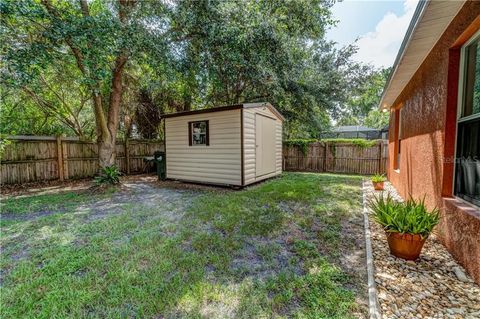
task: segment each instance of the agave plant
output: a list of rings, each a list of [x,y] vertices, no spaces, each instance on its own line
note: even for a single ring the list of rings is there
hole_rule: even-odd
[[[102,168],[102,169],[99,175],[95,178],[95,182],[98,184],[113,184],[111,185],[118,184],[120,181],[120,177],[121,173],[117,166],[116,165],[113,165]]]
[[[383,182],[386,181],[386,177],[382,174],[375,174],[375,175],[371,177],[371,181],[375,183]]]
[[[384,230],[388,232],[393,232],[413,234],[417,234],[425,238],[431,233],[434,227],[438,224],[440,216],[438,208],[435,208],[429,212],[425,205],[425,199],[420,200],[416,200],[411,197],[404,203],[397,202],[389,195],[386,196],[380,195],[369,202],[369,206],[373,213],[373,219],[378,223],[383,226]]]

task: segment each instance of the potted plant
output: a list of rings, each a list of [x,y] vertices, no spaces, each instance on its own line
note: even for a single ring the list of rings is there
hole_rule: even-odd
[[[424,200],[415,200],[411,197],[406,202],[402,203],[396,201],[388,194],[385,198],[383,194],[369,202],[369,206],[372,211],[374,220],[382,226],[386,233],[387,239],[391,254],[397,257],[409,260],[416,260],[419,256],[423,246],[426,240],[439,221],[439,210],[435,208],[429,211],[425,205]]]
[[[385,176],[382,174],[374,174],[376,175],[372,176],[371,180],[373,184],[375,190],[383,190],[384,188],[384,183],[386,180]]]

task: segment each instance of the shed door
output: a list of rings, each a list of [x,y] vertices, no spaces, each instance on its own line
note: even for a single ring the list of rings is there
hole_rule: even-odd
[[[260,114],[255,114],[256,135],[256,177],[276,172],[275,171],[276,166],[275,151],[275,138],[276,122],[274,119],[264,116]]]

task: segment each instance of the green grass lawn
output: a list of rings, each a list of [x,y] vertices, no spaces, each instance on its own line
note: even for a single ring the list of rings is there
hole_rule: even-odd
[[[366,316],[366,289],[363,258],[352,258],[362,253],[361,177],[341,175],[286,173],[280,177],[240,191],[222,191],[168,189],[154,183],[96,195],[72,192],[7,199],[2,202],[1,245],[1,300],[0,317],[5,318],[52,318],[77,317],[100,318],[232,318],[284,317],[311,318],[353,318]]]

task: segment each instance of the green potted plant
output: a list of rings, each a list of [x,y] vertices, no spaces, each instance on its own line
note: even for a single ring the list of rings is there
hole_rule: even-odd
[[[416,260],[419,256],[423,246],[426,240],[439,221],[439,211],[436,207],[432,210],[428,210],[425,205],[424,200],[416,200],[411,197],[405,202],[401,203],[396,201],[388,194],[385,198],[382,194],[369,202],[370,209],[371,207],[373,219],[382,226],[386,233],[387,239],[391,254],[397,257],[409,260]]]
[[[382,174],[374,174],[376,175],[372,176],[371,180],[373,184],[375,190],[383,190],[384,188],[384,183],[386,180],[385,176]]]

